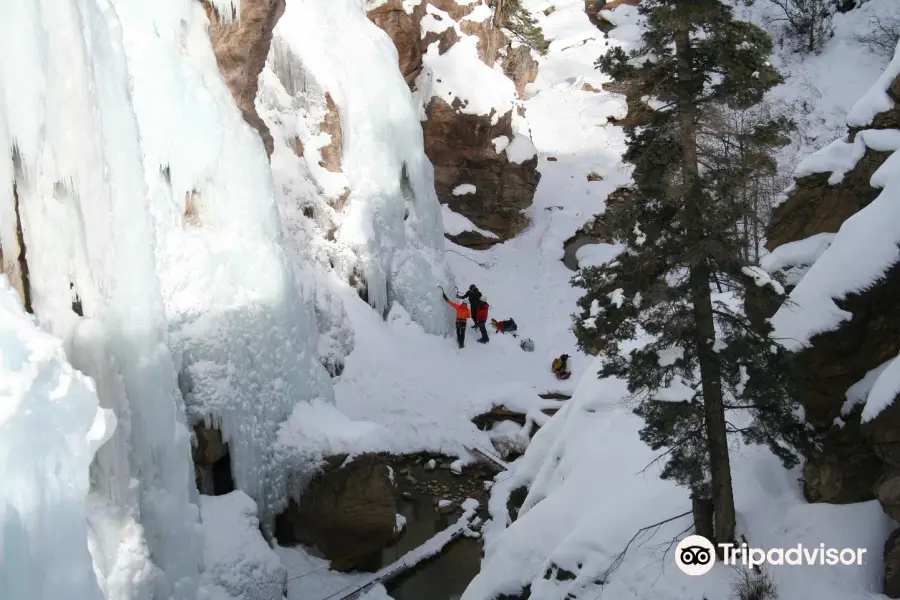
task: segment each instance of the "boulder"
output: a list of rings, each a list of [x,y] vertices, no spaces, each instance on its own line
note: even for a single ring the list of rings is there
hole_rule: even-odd
[[[217,429],[213,428],[208,428],[203,424],[196,424],[194,428],[197,444],[192,450],[194,464],[211,466],[223,458],[227,457],[229,453],[227,444],[223,440],[221,432]]]
[[[329,457],[325,467],[310,483],[300,496],[299,502],[291,501],[286,512],[279,519],[277,535],[281,541],[293,541],[316,547],[331,564],[332,569],[343,571],[362,567],[383,549],[394,542],[397,510],[394,486],[391,481],[387,463],[376,455],[359,455],[345,464],[346,456]]]
[[[883,592],[887,597],[896,598],[900,597],[900,528],[892,532],[885,543],[883,555],[884,571]]]
[[[196,443],[192,448],[192,457],[195,468],[195,482],[201,494],[216,496],[228,494],[235,490],[230,460],[228,444],[224,442],[220,430],[213,428],[208,428],[202,423],[198,423],[193,427]]]
[[[874,487],[875,494],[884,511],[895,520],[900,521],[900,469],[895,468],[884,474],[879,480]]]
[[[767,234],[766,248],[770,250],[789,242],[801,240],[820,233],[836,233],[844,221],[873,201],[881,191],[868,185],[871,177],[891,153],[868,150],[854,169],[847,174],[842,182],[833,186],[827,182],[831,173],[818,173],[796,180],[796,190],[789,195],[788,199],[774,210]]]
[[[264,122],[256,111],[255,100],[258,89],[258,78],[264,67],[271,45],[274,26],[285,10],[285,0],[240,0],[240,20],[223,19],[208,0],[200,0],[206,10],[209,20],[209,35],[220,72],[241,111],[246,122],[259,132],[267,153],[270,157],[274,148],[274,141]]]
[[[504,153],[497,153],[491,140],[502,135],[512,139],[511,114],[505,115],[493,126],[490,117],[460,114],[440,98],[433,98],[427,108],[427,119],[423,124],[425,136],[425,152],[434,165],[435,189],[440,200],[454,211],[465,216],[479,228],[490,231],[499,237],[494,243],[508,239],[518,234],[528,225],[528,218],[521,212],[531,204],[540,176],[537,170],[537,156],[518,164],[510,162]],[[455,197],[451,191],[463,184],[475,185],[476,192]]]
[[[883,472],[883,465],[857,427],[851,425],[843,428],[834,428],[824,437],[822,453],[808,458],[803,468],[804,496],[808,502],[821,502],[833,504],[845,504],[869,501],[875,498],[874,486]]]

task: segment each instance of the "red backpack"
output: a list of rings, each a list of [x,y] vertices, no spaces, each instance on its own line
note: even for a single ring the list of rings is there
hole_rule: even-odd
[[[488,318],[488,312],[490,305],[486,302],[483,299],[475,313],[475,320],[480,322],[484,321],[486,322]]]

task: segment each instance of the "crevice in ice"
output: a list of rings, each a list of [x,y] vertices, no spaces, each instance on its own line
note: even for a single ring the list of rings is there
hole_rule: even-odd
[[[30,282],[27,258],[27,249],[23,233],[20,206],[16,183],[14,182],[12,188],[15,215],[16,229],[16,240],[18,248],[18,273],[21,283],[21,292],[23,296],[23,302],[24,310],[29,313],[33,313],[31,294],[31,286]]]

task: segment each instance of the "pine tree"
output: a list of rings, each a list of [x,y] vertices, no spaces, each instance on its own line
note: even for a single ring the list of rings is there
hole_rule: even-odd
[[[634,187],[610,224],[625,249],[613,263],[584,270],[572,283],[585,289],[573,327],[582,349],[597,349],[606,360],[598,376],[624,378],[637,404],[635,411],[646,422],[639,436],[654,450],[668,448],[658,460],[666,462],[661,476],[690,488],[697,532],[724,543],[735,540],[735,515],[728,438],[739,434],[745,443],[766,444],[788,468],[799,463],[799,455],[818,446],[811,427],[804,422],[789,384],[785,351],[771,337],[769,324],[748,318],[742,306],[748,295],[783,294],[780,284],[747,262],[736,227],[744,209],[730,194],[721,169],[702,167],[698,142],[704,120],[721,107],[740,110],[759,103],[766,91],[783,80],[767,59],[773,44],[760,28],[734,19],[730,7],[720,0],[643,0],[639,8],[647,23],[642,48],[629,56],[617,48],[598,60],[598,67],[642,96],[654,97],[663,103],[644,128],[626,128],[629,140],[625,160],[634,165]],[[625,354],[622,345],[638,338],[646,344]]]

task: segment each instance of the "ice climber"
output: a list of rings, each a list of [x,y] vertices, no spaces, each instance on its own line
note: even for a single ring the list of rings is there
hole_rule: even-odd
[[[488,343],[489,340],[486,328],[486,323],[490,306],[483,297],[480,303],[474,311],[473,317],[477,327],[481,334],[481,338],[477,340],[480,343]]]
[[[459,348],[464,348],[467,321],[471,315],[469,308],[465,302],[457,303],[452,302],[444,292],[443,299],[456,310],[456,331]]]
[[[564,354],[554,360],[552,364],[552,370],[556,377],[561,380],[567,379],[571,376],[571,372],[567,368],[567,361],[570,355]]]
[[[482,294],[474,284],[470,285],[465,295],[457,295],[457,299],[468,299],[470,303],[473,315],[472,314],[473,322],[473,329],[478,328],[478,323],[475,317],[478,309],[482,302]]]

